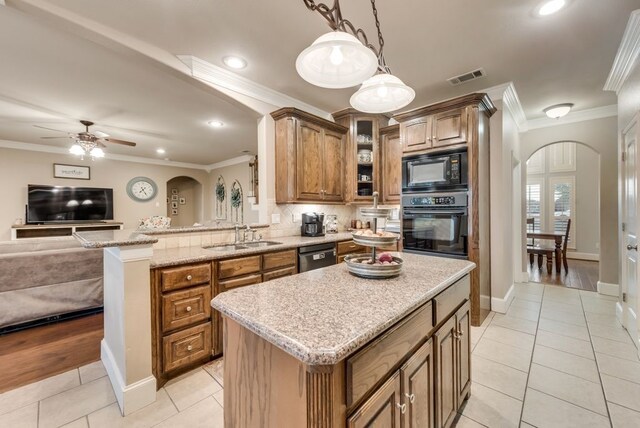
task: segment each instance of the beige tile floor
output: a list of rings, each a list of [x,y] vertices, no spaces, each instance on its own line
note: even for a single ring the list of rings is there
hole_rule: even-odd
[[[615,299],[589,292],[531,283],[517,286],[513,303],[506,314],[490,314],[483,326],[472,328],[472,396],[460,412],[456,427],[612,427],[640,427],[640,362],[635,348],[625,330],[621,328],[615,318]],[[61,427],[84,428],[109,427],[202,427],[215,428],[223,426],[223,398],[222,361],[215,361],[169,382],[158,393],[158,400],[153,404],[124,418],[120,414],[102,364],[97,362],[0,395],[0,428]]]

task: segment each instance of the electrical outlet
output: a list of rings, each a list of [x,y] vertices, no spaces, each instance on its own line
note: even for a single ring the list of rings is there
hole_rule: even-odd
[[[295,224],[296,223],[301,221],[301,215],[296,213],[292,213],[292,220]]]
[[[271,223],[274,224],[279,224],[281,220],[280,218],[280,214],[279,213],[275,213],[271,215]]]

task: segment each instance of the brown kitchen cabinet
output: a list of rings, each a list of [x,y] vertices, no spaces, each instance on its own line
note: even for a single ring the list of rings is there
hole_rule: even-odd
[[[276,203],[308,203],[312,202],[331,203],[344,203],[345,195],[344,169],[345,149],[345,136],[348,129],[338,124],[294,108],[283,108],[271,113],[275,121],[276,195]]]
[[[337,264],[342,263],[347,255],[364,253],[369,250],[365,247],[355,243],[352,239],[348,241],[337,242]]]
[[[393,376],[372,395],[370,399],[365,402],[355,414],[350,417],[347,424],[348,428],[382,427],[389,428],[400,428],[402,419],[401,408],[401,382],[400,373],[396,372]]]
[[[402,183],[402,157],[403,149],[400,137],[399,125],[391,125],[380,129],[380,164],[382,190],[381,195],[383,204],[400,204]]]
[[[433,342],[431,338],[402,366],[400,370],[402,385],[401,395],[406,406],[403,416],[403,428],[433,428],[435,423],[434,405],[435,399],[434,358]]]
[[[388,125],[389,117],[385,115],[377,115],[365,114],[354,109],[349,108],[333,113],[333,116],[337,123],[345,126],[348,130],[345,147],[345,201],[349,203],[371,203],[373,199],[373,191],[380,192],[382,179],[379,160],[380,156],[380,128]]]
[[[403,152],[407,153],[454,145],[467,143],[467,112],[466,108],[455,108],[446,111],[406,121],[400,123],[401,134],[403,135]]]

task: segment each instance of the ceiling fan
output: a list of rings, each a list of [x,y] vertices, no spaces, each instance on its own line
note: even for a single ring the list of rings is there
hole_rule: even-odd
[[[43,139],[52,139],[69,138],[75,142],[68,151],[73,154],[81,156],[87,154],[94,158],[104,157],[104,152],[102,149],[106,147],[105,143],[111,143],[134,147],[136,146],[136,143],[118,139],[112,138],[106,133],[99,131],[90,132],[89,127],[95,123],[85,120],[80,120],[80,123],[85,127],[85,131],[77,133],[72,133],[36,125],[35,127],[47,130],[59,132],[65,132],[68,136],[52,137],[40,137]]]

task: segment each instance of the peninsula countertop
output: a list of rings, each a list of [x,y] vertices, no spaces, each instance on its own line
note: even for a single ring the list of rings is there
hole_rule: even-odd
[[[211,306],[223,314],[306,364],[313,365],[332,365],[344,359],[382,332],[474,269],[475,264],[464,260],[400,253],[404,261],[403,271],[398,277],[384,280],[361,279],[348,273],[346,265],[340,264],[222,293],[212,299]]]
[[[81,244],[84,248],[96,248],[117,247],[138,245],[151,244],[158,242],[157,238],[146,235],[139,230],[127,229],[122,230],[103,230],[79,232],[72,234]]]

